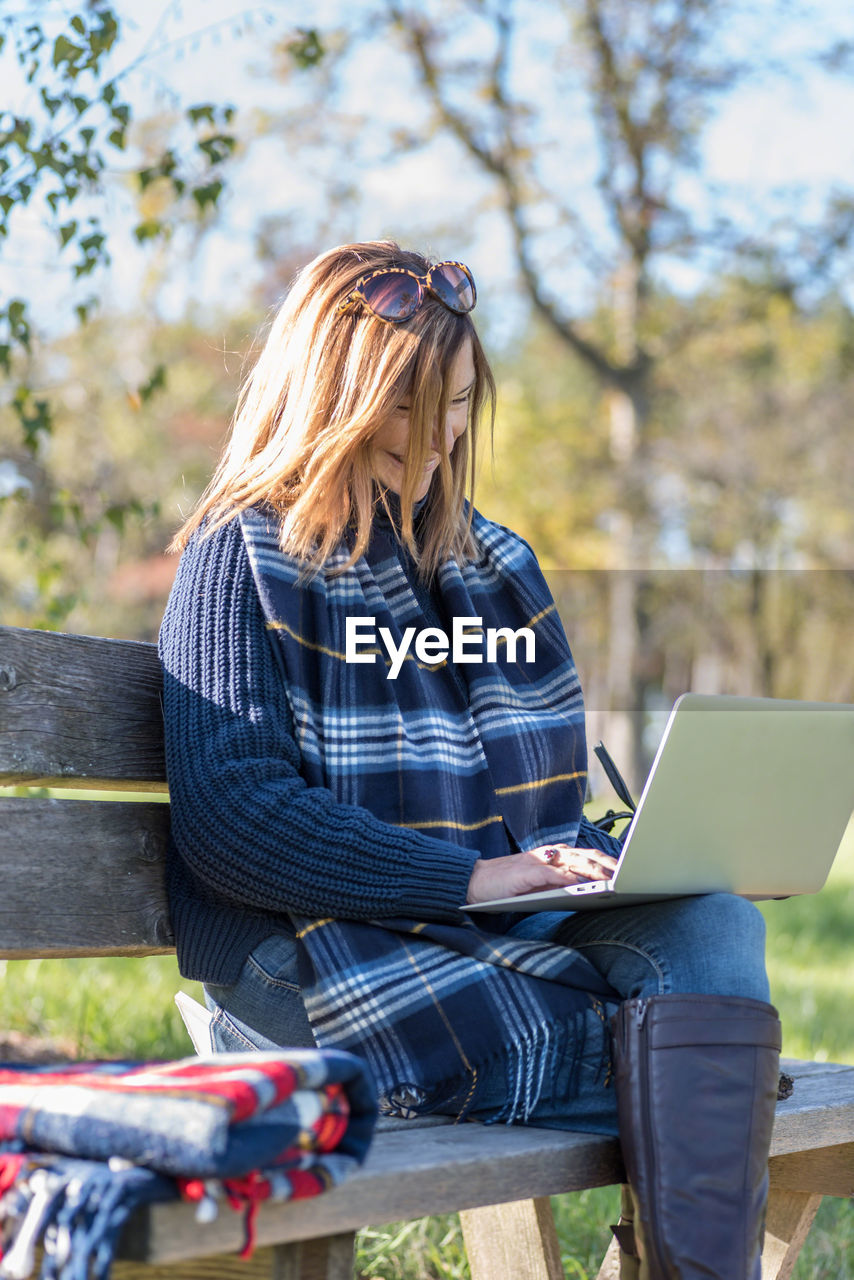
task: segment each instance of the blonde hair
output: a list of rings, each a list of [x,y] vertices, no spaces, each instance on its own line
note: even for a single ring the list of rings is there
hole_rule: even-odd
[[[350,565],[366,551],[379,492],[371,469],[370,440],[406,396],[410,427],[400,502],[400,535],[425,577],[433,573],[444,558],[471,559],[474,553],[464,498],[473,495],[478,424],[485,405],[494,421],[495,383],[470,317],[452,312],[430,294],[409,321],[395,325],[376,318],[362,305],[342,314],[338,308],[362,275],[386,266],[405,267],[425,276],[429,261],[389,240],[344,245],[324,253],[301,270],[273,321],[266,343],[241,389],[227,443],[207,490],[172,542],[171,550],[181,550],[201,523],[209,534],[248,506],[267,503],[279,516],[283,550],[305,561],[308,570],[320,568],[352,529]],[[443,422],[454,390],[449,374],[466,339],[470,339],[475,373],[468,411],[468,428],[449,455],[440,430],[440,464],[431,482],[419,524],[419,546],[413,532],[413,496],[430,450],[436,420]]]

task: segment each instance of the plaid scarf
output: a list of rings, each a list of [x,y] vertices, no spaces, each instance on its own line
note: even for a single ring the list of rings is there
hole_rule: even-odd
[[[502,628],[534,630],[535,660],[499,642],[493,654],[483,645],[482,661],[450,668],[446,660],[429,666],[410,653],[395,679],[387,678],[391,659],[378,645],[374,664],[347,662],[347,618],[371,619],[400,645],[405,629],[431,626],[406,571],[394,526],[378,515],[366,555],[341,573],[350,551],[346,545],[312,578],[300,580],[300,563],[280,552],[276,522],[255,509],[241,515],[243,535],[268,627],[278,641],[304,776],[309,785],[327,787],[339,801],[366,806],[379,818],[475,850],[486,858],[577,836],[588,777],[583,705],[578,677],[556,607],[532,551],[518,536],[474,512],[472,528],[480,553],[474,563],[445,562],[438,571],[434,602],[450,633],[453,619],[476,619],[487,635]],[[565,1055],[581,1056],[585,1018],[600,997],[614,994],[586,959],[562,947],[519,941],[477,926],[461,914],[459,924],[443,925],[414,920],[297,920],[304,999],[318,1044],[347,1049],[367,1059],[381,1092],[381,1109],[400,1112],[452,1109],[462,1115],[477,1107],[477,1087],[487,1063],[504,1060],[508,1102],[500,1118],[517,1120],[528,1116]]]
[[[337,1184],[362,1161],[369,1145],[376,1114],[375,1097],[362,1064],[351,1055],[321,1050],[290,1050],[280,1053],[231,1054],[159,1064],[107,1062],[36,1068],[0,1067],[0,1275],[15,1280],[32,1274],[36,1242],[44,1242],[43,1280],[85,1280],[91,1273],[99,1280],[108,1275],[121,1226],[139,1204],[178,1198],[198,1202],[203,1219],[214,1215],[219,1198],[246,1210],[247,1240],[244,1256],[251,1251],[254,1214],[260,1201],[305,1198]]]

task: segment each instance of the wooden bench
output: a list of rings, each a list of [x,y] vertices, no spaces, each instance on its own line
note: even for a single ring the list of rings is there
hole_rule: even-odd
[[[163,860],[168,821],[160,699],[160,672],[154,645],[0,627],[0,784],[133,792],[152,797],[142,801],[3,797],[0,812],[0,957],[140,956],[174,949],[163,885]],[[123,1238],[115,1280],[273,1275],[278,1280],[351,1280],[354,1231],[364,1226],[459,1210],[473,1280],[554,1280],[563,1275],[548,1196],[621,1182],[623,1174],[617,1141],[589,1135],[523,1128],[470,1124],[418,1128],[404,1125],[377,1133],[365,1166],[342,1186],[315,1199],[278,1207],[263,1206],[258,1219],[258,1250],[249,1264],[232,1256],[242,1243],[242,1223],[226,1210],[215,1222],[200,1228],[192,1207],[178,1203],[152,1207],[133,1216]],[[789,1277],[821,1198],[854,1194],[854,1066],[789,1061],[785,1067],[795,1078],[794,1096],[778,1105],[771,1160],[771,1187],[762,1280]],[[598,1280],[618,1275],[615,1246],[610,1247]]]

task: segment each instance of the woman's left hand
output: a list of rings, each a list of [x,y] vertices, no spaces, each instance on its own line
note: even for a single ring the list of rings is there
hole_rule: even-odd
[[[611,878],[616,866],[616,858],[595,849],[579,849],[564,843],[557,843],[487,860],[479,859],[475,862],[466,899],[467,904],[472,906],[495,899],[571,885],[580,881]]]
[[[568,882],[573,883],[591,880],[607,880],[612,877],[617,865],[617,860],[614,856],[596,849],[572,847],[564,842],[539,847],[531,851],[553,868],[569,873],[571,877]]]

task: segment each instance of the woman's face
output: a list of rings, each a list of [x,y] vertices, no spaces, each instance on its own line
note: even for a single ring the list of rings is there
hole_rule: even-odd
[[[458,352],[451,370],[451,397],[444,423],[435,422],[431,450],[414,494],[414,500],[418,501],[427,494],[433,473],[440,463],[440,432],[444,431],[449,456],[457,440],[467,429],[469,404],[474,385],[475,373],[471,341],[467,338]],[[404,398],[389,420],[374,435],[371,442],[371,455],[374,474],[378,481],[389,490],[399,494],[403,486],[404,466],[410,429],[408,401]]]

